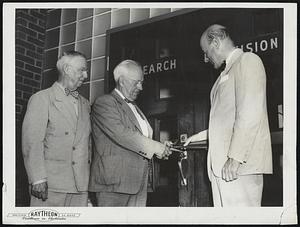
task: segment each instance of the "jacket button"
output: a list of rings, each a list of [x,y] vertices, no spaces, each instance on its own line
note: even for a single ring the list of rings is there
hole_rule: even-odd
[[[73,147],[71,148],[74,150],[77,148]]]
[[[68,135],[69,133],[70,132],[65,132],[65,135]]]
[[[90,164],[90,160],[88,160],[89,165]]]
[[[75,165],[75,163],[76,162],[72,161],[72,165]]]

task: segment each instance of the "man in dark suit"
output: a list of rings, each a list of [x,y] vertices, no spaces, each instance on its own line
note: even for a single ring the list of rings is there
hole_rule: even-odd
[[[75,51],[70,51],[65,53],[57,62],[57,67],[59,74],[59,79],[49,88],[41,91],[33,95],[29,101],[26,114],[23,122],[22,133],[22,152],[31,190],[31,206],[87,206],[89,173],[90,169],[90,133],[91,129],[90,122],[90,103],[76,91],[87,77],[86,59],[84,55]]]
[[[94,157],[92,163],[89,190],[95,192],[99,206],[145,206],[147,197],[148,161],[152,158],[154,154],[159,158],[167,158],[171,153],[168,143],[164,144],[151,139],[153,133],[152,129],[143,113],[134,103],[142,89],[143,79],[143,72],[141,67],[137,62],[130,60],[125,60],[116,66],[113,73],[116,84],[116,88],[111,93],[98,98],[93,105],[91,117],[92,125],[92,131],[95,147]]]

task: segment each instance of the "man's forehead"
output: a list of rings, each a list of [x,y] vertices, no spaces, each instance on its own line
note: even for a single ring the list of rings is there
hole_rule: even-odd
[[[133,65],[127,68],[129,73],[135,73],[139,74],[141,71],[142,73],[142,71],[141,67]]]
[[[143,78],[143,72],[141,68],[136,66],[131,66],[133,67],[129,67],[127,71],[127,77],[134,79],[139,79]]]
[[[86,59],[84,57],[80,56],[72,56],[70,60],[70,63],[74,65],[81,64],[86,64]]]

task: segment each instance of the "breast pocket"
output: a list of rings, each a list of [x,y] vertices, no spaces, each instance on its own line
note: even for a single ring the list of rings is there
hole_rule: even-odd
[[[45,143],[44,141],[44,151],[45,159],[47,160],[66,161],[68,160],[71,161],[71,151],[72,153],[71,144],[71,140],[65,137],[60,138],[58,137],[48,136],[46,139]]]

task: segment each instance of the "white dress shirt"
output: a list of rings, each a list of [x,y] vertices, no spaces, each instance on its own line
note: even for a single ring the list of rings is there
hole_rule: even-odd
[[[142,118],[138,112],[136,108],[132,103],[128,103],[126,102],[134,114],[139,124],[141,129],[144,136],[149,137],[148,125],[147,124],[146,120],[142,119]],[[115,87],[115,91],[120,95],[122,99],[125,99],[124,95],[116,88]]]

